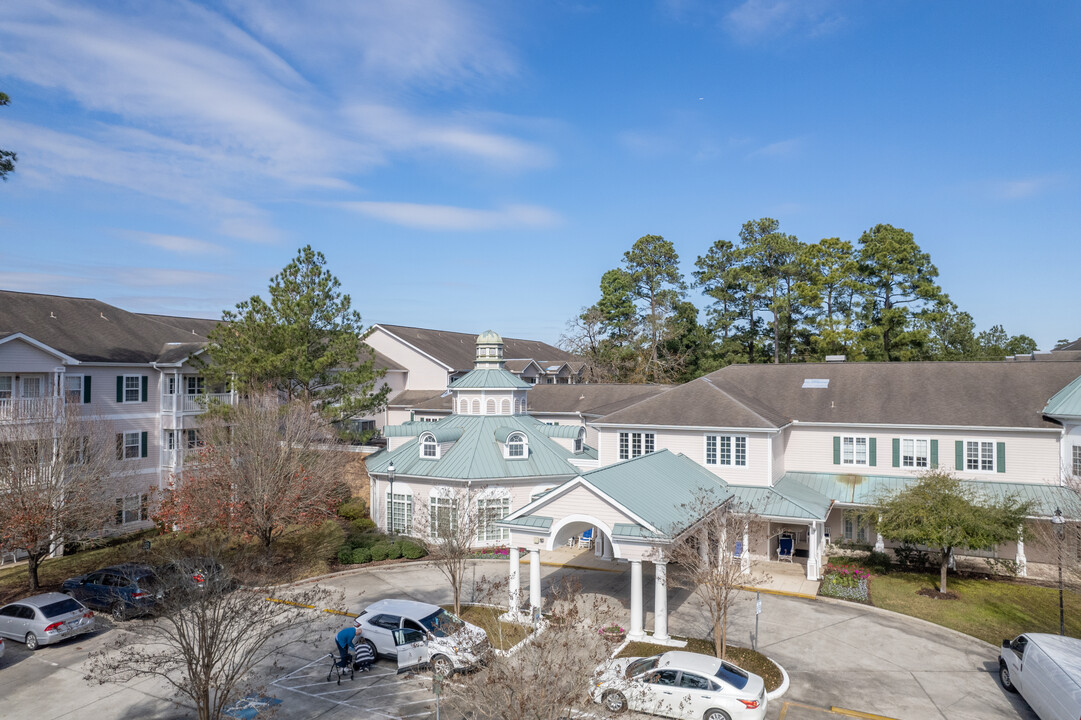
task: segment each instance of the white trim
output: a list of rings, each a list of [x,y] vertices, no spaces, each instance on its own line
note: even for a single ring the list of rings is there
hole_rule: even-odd
[[[899,443],[898,448],[897,468],[901,469],[910,468],[917,471],[922,469],[926,470],[931,468],[931,448],[932,440],[938,440],[929,436],[918,436],[910,435],[897,438]],[[921,466],[917,463],[919,456],[916,450],[916,441],[925,441],[927,444],[926,465]],[[905,454],[904,449],[904,442],[907,440],[912,441],[914,445],[913,456],[913,465],[907,467],[904,463]]]
[[[792,424],[804,427],[843,428],[868,428],[893,430],[922,430],[926,432],[932,430],[959,430],[970,431],[974,430],[1004,432],[1025,432],[1060,433],[1062,428],[1030,427],[1004,426],[935,425],[899,424],[867,423],[839,423],[803,422],[793,419]]]
[[[82,415],[83,418],[89,420],[128,420],[151,419],[157,419],[163,414],[159,411],[152,413],[126,413],[110,414]],[[151,404],[149,398],[146,404]]]
[[[422,355],[430,359],[446,369],[449,372],[454,372],[457,370],[398,336],[381,325],[377,323],[373,325],[373,329],[377,327],[386,334]]]
[[[624,506],[609,495],[587,481],[583,476],[579,475],[557,487],[561,492],[556,493],[550,492],[543,497],[529,503],[518,510],[513,512],[504,518],[503,523],[532,513],[535,509],[552,500],[563,495],[578,486],[584,486],[600,498],[607,500],[610,504],[632,520],[661,536],[665,536],[666,534]]]
[[[613,535],[612,528],[592,516],[581,514],[572,514],[565,517],[558,522],[553,524],[548,532],[548,536],[545,543],[545,548],[548,552],[554,550],[554,546],[555,538],[559,530],[565,526],[572,523],[586,523],[604,532],[608,540],[612,542],[613,556],[617,559],[622,557],[619,551],[621,547],[612,539]]]
[[[17,332],[0,339],[0,346],[12,340],[21,340],[46,353],[51,354],[68,364],[73,365],[78,365],[82,364],[80,361],[21,332]]]
[[[733,427],[711,426],[676,425],[609,423],[589,423],[597,428],[619,428],[699,431],[724,433],[725,432],[746,433],[750,432],[775,434],[786,428],[788,424],[776,427]],[[538,414],[558,414],[554,413],[538,412]]]
[[[995,474],[998,470],[998,441],[993,440],[964,438],[962,441],[963,445],[963,457],[965,467],[956,471],[960,472],[983,474]],[[979,444],[986,443],[991,445],[991,459],[992,467],[988,470],[978,468],[972,469],[968,467],[968,447],[969,443],[975,443]],[[977,460],[977,465],[981,464],[982,456],[982,449],[978,447]]]
[[[867,435],[854,434],[846,435],[839,435],[840,441],[840,445],[839,466],[858,467],[877,467],[877,461],[875,466],[870,464],[870,454],[871,436]],[[845,442],[846,438],[852,440],[852,462],[845,462]],[[864,450],[865,460],[861,464],[857,459],[858,455],[857,448],[859,439],[865,440]]]

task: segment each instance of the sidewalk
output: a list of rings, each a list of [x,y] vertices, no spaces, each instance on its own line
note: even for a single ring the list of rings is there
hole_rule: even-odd
[[[812,599],[816,598],[821,581],[814,581],[806,579],[806,567],[797,558],[793,563],[772,561],[760,563],[756,566],[756,572],[767,576],[764,582],[759,582],[749,586],[743,586],[744,590]]]

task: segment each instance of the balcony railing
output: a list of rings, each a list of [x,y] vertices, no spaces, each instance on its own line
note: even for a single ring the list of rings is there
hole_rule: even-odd
[[[23,420],[28,421],[55,418],[63,411],[63,398],[52,396],[53,397],[30,398],[0,398],[0,420],[11,421]]]
[[[175,412],[178,407],[181,412],[187,414],[198,414],[204,412],[209,404],[218,403],[229,405],[233,404],[233,394],[225,393],[162,395],[161,411],[166,412]]]

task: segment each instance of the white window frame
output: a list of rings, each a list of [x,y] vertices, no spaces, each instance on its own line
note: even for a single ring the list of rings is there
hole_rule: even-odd
[[[899,466],[903,468],[909,468],[918,470],[930,468],[930,450],[931,442],[930,438],[924,437],[903,437],[899,439],[900,449]],[[906,455],[906,443],[912,443],[912,451],[910,455]],[[924,442],[923,454],[921,455],[917,445]],[[905,461],[911,456],[911,464]],[[924,464],[919,464],[922,458]]]
[[[72,404],[81,404],[84,399],[84,384],[83,375],[74,375],[64,374],[64,394],[65,402]],[[77,384],[77,388],[71,388],[68,384]],[[77,399],[73,396],[77,393]]]
[[[138,375],[123,375],[123,404],[141,402],[142,384],[142,376]],[[129,399],[129,393],[134,389],[134,399]],[[131,387],[129,381],[134,380],[134,387]]]
[[[503,493],[477,498],[477,541],[481,543],[504,542],[509,540],[509,532],[506,528],[495,527],[494,523],[510,514],[510,499],[509,494]]]
[[[516,460],[523,460],[528,458],[528,440],[524,433],[518,432],[514,432],[507,436],[504,455],[505,459]]]
[[[996,442],[982,439],[965,439],[964,444],[965,472],[982,473],[994,473],[997,469],[997,449]],[[990,468],[983,467],[984,463],[984,446],[989,446],[990,452]],[[976,445],[976,454],[974,459],[971,455],[971,446]],[[975,460],[976,468],[970,467],[973,460]]]
[[[141,432],[136,431],[132,432],[123,432],[123,460],[137,459],[141,459]],[[134,454],[130,454],[133,449]]]
[[[586,434],[585,428],[580,428],[577,436],[574,441],[574,453],[581,453],[584,449],[584,442]]]
[[[458,404],[459,410],[459,414],[466,415],[464,414],[469,414],[469,402],[466,398],[461,398]]]
[[[704,463],[708,466],[726,466],[747,467],[747,436],[733,435],[707,434],[705,438],[705,448]]]
[[[705,434],[704,463],[707,466],[714,466],[718,465],[718,436],[714,434]]]
[[[387,511],[386,524],[386,532],[407,535],[411,535],[413,531],[413,493],[408,489],[404,492],[394,492],[392,497],[389,488],[385,494]]]
[[[433,540],[445,539],[456,535],[460,518],[458,498],[447,489],[435,488],[429,497],[429,537]],[[448,528],[448,533],[442,534],[438,531],[443,525],[444,519]]]
[[[850,435],[848,436],[841,436],[841,465],[858,466],[869,466],[869,446],[870,448],[869,436]],[[846,444],[851,444],[851,453],[850,457],[846,457]],[[862,441],[862,448],[863,458],[860,462],[860,441]]]
[[[421,458],[430,460],[439,459],[440,454],[438,442],[432,433],[427,432],[420,435],[419,446],[419,453]]]
[[[167,375],[166,380],[164,394],[171,396],[176,394],[177,382],[177,377],[174,375]]]
[[[148,494],[131,494],[116,498],[117,512],[120,525],[126,525],[149,520],[149,498]]]
[[[205,441],[200,436],[198,429],[186,429],[184,432],[184,437],[185,449],[190,450],[197,450],[205,445]]]
[[[647,454],[651,454],[655,452],[655,433],[651,432],[619,432],[619,460],[636,458]]]
[[[1081,478],[1081,445],[1072,445],[1072,470],[1075,477]]]
[[[0,387],[0,400],[11,400],[14,396],[14,375],[0,375],[0,382],[6,381],[5,387]]]
[[[504,414],[508,415],[511,414],[511,400],[508,398],[503,398],[500,402],[500,414]]]
[[[23,376],[21,380],[20,394],[22,398],[31,399],[38,399],[46,397],[44,377],[36,375]],[[32,385],[36,382],[37,390],[37,394],[31,395],[26,391],[28,383]]]
[[[185,376],[185,394],[191,396],[206,394],[206,389],[205,378],[202,376],[187,375],[189,376]]]

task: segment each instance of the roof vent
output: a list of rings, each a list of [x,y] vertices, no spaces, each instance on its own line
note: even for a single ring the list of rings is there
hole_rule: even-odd
[[[57,319],[53,311],[50,311],[50,318],[55,319]]]
[[[807,389],[826,389],[829,385],[829,379],[820,379],[806,378],[803,383],[802,388]]]
[[[99,312],[100,318],[104,320],[108,321],[108,317],[107,319],[103,312]]]
[[[846,362],[846,355],[828,355],[824,357],[826,363],[841,363]]]

